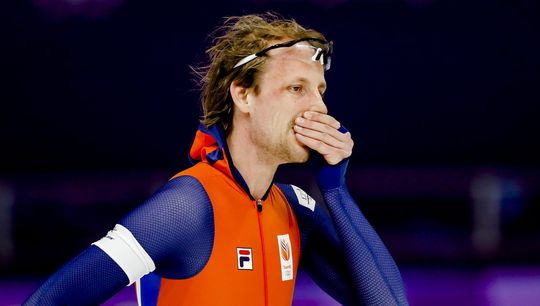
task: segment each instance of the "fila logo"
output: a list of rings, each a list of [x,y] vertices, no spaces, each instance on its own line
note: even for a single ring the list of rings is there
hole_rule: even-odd
[[[283,235],[277,235],[278,245],[280,257],[282,281],[293,280],[293,257],[291,244],[290,239],[288,234]]]
[[[238,248],[236,249],[237,255],[237,266],[239,270],[253,270],[252,253],[252,252],[251,248]]]

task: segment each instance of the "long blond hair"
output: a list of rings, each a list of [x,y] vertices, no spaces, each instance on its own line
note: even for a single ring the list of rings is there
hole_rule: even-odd
[[[209,64],[191,68],[198,80],[201,91],[201,102],[203,114],[199,121],[207,127],[219,123],[228,135],[232,125],[232,103],[229,91],[230,84],[235,80],[242,86],[248,88],[254,87],[257,94],[257,76],[262,71],[265,58],[261,57],[234,69],[232,68],[240,59],[268,47],[271,42],[287,39],[298,39],[306,37],[325,39],[322,34],[314,30],[305,28],[292,19],[286,19],[272,12],[261,14],[230,17],[226,17],[224,23],[211,34],[213,45],[205,51],[209,58]]]

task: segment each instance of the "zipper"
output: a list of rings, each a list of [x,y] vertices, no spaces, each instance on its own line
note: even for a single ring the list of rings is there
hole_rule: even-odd
[[[264,277],[264,305],[268,305],[268,297],[267,270],[265,254],[265,248],[264,235],[262,223],[262,204],[263,204],[261,199],[257,199],[259,200],[256,200],[256,204],[258,212],[257,214],[259,226],[259,231],[261,240],[262,248],[263,273]]]
[[[261,198],[260,200],[259,198],[258,200],[256,200],[257,209],[259,213],[262,212],[263,207],[262,202]]]

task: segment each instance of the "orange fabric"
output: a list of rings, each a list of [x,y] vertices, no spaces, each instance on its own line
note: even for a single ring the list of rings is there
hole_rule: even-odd
[[[178,280],[162,278],[158,299],[158,305],[291,305],[300,255],[300,240],[297,222],[293,212],[287,201],[285,196],[277,186],[273,185],[267,197],[263,202],[263,212],[258,212],[256,204],[232,177],[226,157],[211,165],[206,161],[205,155],[219,148],[211,136],[198,132],[194,145],[197,149],[190,152],[192,159],[204,160],[175,176],[189,175],[198,179],[206,190],[213,206],[215,233],[213,248],[209,261],[200,273],[188,279]],[[252,270],[239,270],[237,248],[250,248],[252,253]],[[282,281],[282,266],[281,257],[292,256],[293,268],[293,279]],[[281,246],[277,236],[287,234],[291,243]]]
[[[192,160],[197,161],[209,162],[207,158],[207,155],[217,150],[220,150],[219,145],[214,137],[199,130],[197,132],[189,154]],[[231,173],[229,164],[224,156],[222,161],[220,160],[214,163],[212,166],[224,173],[231,179],[234,181],[234,179]],[[175,177],[181,174],[179,172]]]
[[[211,152],[218,148],[218,146],[215,139],[209,135],[200,131],[197,131],[194,141],[190,150],[190,156],[195,160],[202,160],[206,161],[206,155]]]

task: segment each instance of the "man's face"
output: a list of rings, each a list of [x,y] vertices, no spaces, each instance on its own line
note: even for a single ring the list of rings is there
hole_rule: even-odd
[[[308,110],[327,114],[327,109],[321,97],[326,89],[323,66],[318,62],[311,60],[314,52],[311,48],[299,48],[293,47],[271,50],[258,80],[259,93],[250,96],[253,101],[250,115],[251,123],[250,135],[252,142],[260,149],[258,159],[280,163],[306,162],[309,156],[309,149],[295,139],[294,120]]]

